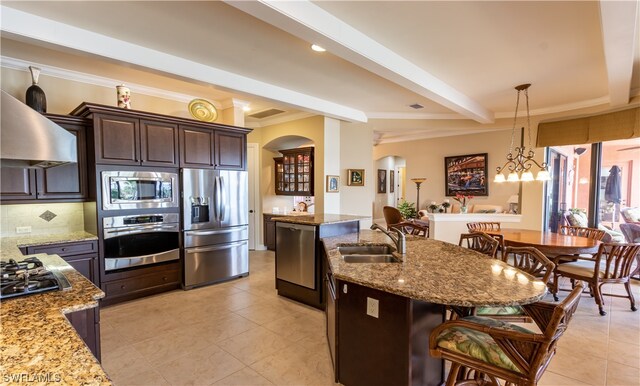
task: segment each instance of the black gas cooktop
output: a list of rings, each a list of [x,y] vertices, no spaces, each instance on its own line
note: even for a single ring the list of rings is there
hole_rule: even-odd
[[[0,262],[0,299],[6,299],[14,297],[23,296],[61,289],[63,288],[59,275],[46,269],[41,261],[34,257],[30,257],[20,261],[12,259]]]

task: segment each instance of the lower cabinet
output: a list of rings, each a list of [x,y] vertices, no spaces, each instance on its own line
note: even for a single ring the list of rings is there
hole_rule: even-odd
[[[63,258],[66,262],[83,275],[98,287],[100,286],[99,280],[98,253],[98,249],[97,240],[82,241],[56,244],[51,244],[27,247],[26,254],[37,254],[41,253],[48,254],[56,254]]]
[[[66,314],[66,317],[90,350],[99,362],[101,359],[100,334],[100,312],[99,307],[78,311],[72,313]]]
[[[277,217],[280,215],[263,214],[263,225],[264,239],[264,243],[267,249],[268,250],[275,251],[276,245],[276,225],[273,217]]]
[[[121,271],[107,274],[102,282],[102,289],[105,293],[105,297],[101,302],[103,306],[115,304],[130,300],[179,288],[181,287],[181,266],[179,261],[173,261],[150,266],[142,267],[135,269]]]
[[[443,361],[430,356],[428,350],[429,336],[432,330],[443,322],[445,313],[444,306],[420,301],[340,280],[334,282],[329,274],[326,281],[328,293],[326,306],[327,338],[334,365],[335,381],[347,386],[367,385],[443,385],[444,373]],[[368,304],[375,304],[376,311],[371,314],[367,312]]]

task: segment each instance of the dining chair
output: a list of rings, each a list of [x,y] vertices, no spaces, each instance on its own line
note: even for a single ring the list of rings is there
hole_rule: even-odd
[[[402,233],[411,235],[422,236],[426,238],[429,236],[429,228],[428,224],[420,221],[409,221],[405,219],[397,208],[390,206],[383,206],[383,213],[387,226],[388,230],[394,229],[399,229]]]
[[[562,225],[558,233],[565,235],[583,237],[592,239],[597,240],[602,240],[606,236],[606,232],[600,229],[576,226]]]
[[[500,224],[499,222],[470,222],[472,223],[467,223],[467,227],[469,231],[482,231],[491,230],[498,231],[501,229]]]
[[[500,222],[470,222],[472,223],[467,223],[467,227],[470,232],[496,231],[500,231],[501,227]],[[490,234],[488,235],[498,240],[499,244],[498,250],[503,256],[505,247],[503,235],[499,234]]]
[[[461,385],[501,385],[498,379],[505,380],[507,384],[522,385],[536,385],[555,354],[558,341],[566,330],[578,306],[583,286],[580,282],[569,296],[560,303],[538,302],[522,306],[532,318],[541,332],[537,333],[516,325],[490,318],[471,316],[445,322],[434,329],[429,337],[429,349],[431,356],[451,361],[452,363],[446,382],[446,386]]]
[[[502,260],[511,266],[527,273],[536,278],[540,279],[545,285],[549,285],[549,280],[554,273],[555,264],[537,249],[533,247],[506,247],[503,255]],[[478,307],[473,310],[473,314],[480,316],[509,321],[531,322],[531,318],[527,315],[521,306],[516,305],[514,306],[490,307]]]
[[[459,246],[462,246],[468,249],[474,250],[492,257],[497,259],[497,250],[499,245],[499,241],[494,238],[483,232],[478,231],[473,233],[463,234],[460,235]]]
[[[602,243],[593,258],[578,257],[576,261],[557,265],[554,271],[554,282],[553,289],[554,299],[558,299],[557,294],[560,289],[558,283],[560,277],[565,277],[570,279],[587,282],[598,306],[600,315],[605,316],[603,295],[626,298],[630,300],[632,312],[637,310],[629,281],[632,267],[637,254],[640,250],[640,243],[630,243],[626,244],[614,243]],[[624,284],[628,295],[608,294],[603,294],[601,287],[605,284]]]

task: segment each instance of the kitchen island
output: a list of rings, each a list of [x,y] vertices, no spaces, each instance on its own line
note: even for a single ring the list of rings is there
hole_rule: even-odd
[[[29,296],[3,300],[0,306],[0,319],[2,323],[0,334],[0,379],[3,384],[14,384],[30,382],[41,384],[49,382],[63,384],[109,385],[111,382],[99,363],[69,320],[75,315],[83,316],[92,315],[104,293],[58,255],[32,254],[43,262],[46,267],[53,268],[63,273],[71,285],[70,289],[63,291],[53,291]],[[95,236],[80,232],[76,234],[59,236],[34,238],[3,238],[1,259],[5,261],[9,259],[21,260],[26,258],[17,246],[52,244],[90,239]]]
[[[500,261],[455,245],[436,240],[407,236],[405,261],[393,263],[346,263],[338,250],[343,245],[394,244],[384,233],[364,230],[357,233],[323,238],[326,256],[327,308],[327,336],[334,365],[336,381],[348,386],[375,384],[416,385],[437,385],[442,383],[444,374],[443,361],[429,357],[428,342],[430,331],[445,320],[445,305],[462,307],[485,306],[501,306],[532,303],[541,299],[546,293],[546,286],[542,282],[523,272],[504,273],[508,265]]]
[[[279,295],[298,301],[316,308],[323,309],[326,297],[323,284],[322,259],[324,249],[320,240],[322,238],[359,232],[359,220],[369,218],[361,216],[329,214],[317,213],[319,214],[299,215],[278,217],[274,219],[276,223],[276,286]]]

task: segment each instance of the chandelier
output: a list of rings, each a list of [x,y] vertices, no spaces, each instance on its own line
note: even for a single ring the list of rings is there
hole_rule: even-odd
[[[532,168],[536,167],[539,169],[535,180],[542,181],[546,181],[551,180],[546,161],[540,164],[534,159],[535,154],[531,142],[530,118],[528,89],[532,84],[523,84],[515,87],[517,91],[517,98],[510,145],[506,163],[501,167],[496,168],[497,173],[493,181],[499,183],[506,181],[511,182],[525,182],[534,180]],[[523,90],[526,101],[527,122],[528,142],[529,150],[523,145],[514,148],[515,131],[517,120],[520,94]],[[504,177],[508,171],[508,177]],[[522,129],[524,135],[524,126]]]

